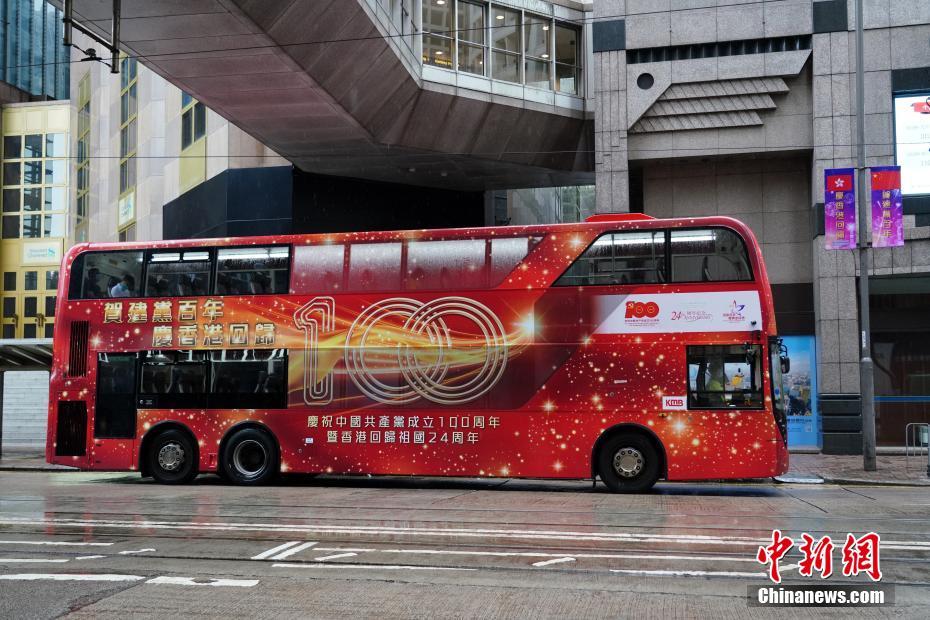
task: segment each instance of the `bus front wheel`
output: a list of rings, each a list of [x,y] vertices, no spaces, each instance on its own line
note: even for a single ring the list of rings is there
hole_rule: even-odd
[[[276,443],[269,433],[257,428],[244,428],[233,433],[226,442],[222,452],[220,464],[220,473],[223,478],[235,484],[244,485],[259,485],[269,482],[278,472],[278,451]]]
[[[601,447],[598,454],[598,472],[602,480],[611,491],[622,493],[637,493],[649,490],[658,479],[660,470],[660,456],[650,440],[641,434],[630,434],[621,434],[608,438]]]
[[[197,454],[195,446],[187,434],[177,429],[169,429],[158,434],[152,441],[147,451],[148,471],[156,482],[164,484],[185,484],[191,482],[198,474]]]

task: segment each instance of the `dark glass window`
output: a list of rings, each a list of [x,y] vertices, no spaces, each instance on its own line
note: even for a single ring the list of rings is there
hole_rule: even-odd
[[[185,250],[177,251],[153,252],[149,259],[146,278],[145,296],[159,297],[172,296],[198,296],[207,295],[210,290],[210,277],[212,270],[212,263],[209,250]]]
[[[45,314],[46,318],[52,318],[55,316],[56,298],[51,296],[45,297]]]
[[[22,157],[22,140],[21,136],[5,136],[3,140],[3,157],[7,159],[16,159]]]
[[[286,294],[288,290],[289,246],[270,246],[266,247],[227,248],[217,250],[217,280],[216,293],[221,294],[255,295],[266,294]],[[340,266],[342,261],[340,256]]]
[[[15,325],[11,324],[4,324],[2,332],[3,334],[3,338],[7,339],[11,339],[15,338]]]
[[[206,106],[202,103],[198,102],[194,107],[194,139],[195,141],[205,136],[206,130]]]
[[[24,275],[24,290],[38,290],[38,271],[27,271]]]
[[[36,338],[37,334],[37,327],[35,323],[27,323],[23,325],[23,337],[29,339]]]
[[[187,395],[204,394],[207,389],[207,352],[195,351],[148,351],[143,356],[140,389],[140,394],[168,394]]]
[[[25,135],[25,147],[24,158],[41,158],[43,155],[43,137],[41,134]]]
[[[31,187],[22,189],[23,210],[29,212],[39,211],[42,209],[41,192],[41,188],[37,187]]]
[[[3,300],[3,314],[4,318],[12,318],[16,313],[16,298],[12,297],[4,297]]]
[[[7,239],[12,239],[19,238],[20,234],[20,220],[19,216],[3,216],[2,221],[2,238]]]
[[[733,231],[721,228],[713,229],[688,229],[672,230],[670,236],[671,250],[672,275],[674,282],[745,281],[753,279],[745,245],[742,239]]]
[[[4,272],[4,291],[15,291],[17,286],[17,276],[16,272]]]
[[[3,201],[3,207],[2,205],[3,212],[16,212],[20,211],[21,205],[21,191],[17,188],[12,189],[3,189],[2,197]]]
[[[52,338],[54,335],[54,323],[47,322],[44,327],[44,334],[46,338]]]
[[[758,345],[709,345],[709,346],[687,346],[688,380],[689,384],[688,403],[690,409],[732,409],[761,408],[763,404],[763,377],[762,347]]]
[[[23,185],[38,185],[42,183],[42,160],[23,161],[24,169]]]
[[[555,283],[559,286],[610,285],[644,284],[665,282],[665,231],[642,231],[637,232],[608,233],[598,238],[572,265]]]
[[[75,261],[72,267],[69,296],[73,299],[92,299],[114,297],[134,297],[139,295],[139,287],[141,286],[143,253],[139,251],[120,251],[118,252],[93,252],[80,255]]]
[[[24,298],[24,317],[35,317],[37,314],[37,298],[32,296]]]
[[[211,352],[211,387],[208,405],[213,408],[240,407],[257,408],[265,407],[277,408],[286,406],[287,365],[286,350],[231,350]]]
[[[94,425],[94,437],[127,438],[135,437],[136,427],[136,406],[134,388],[134,380],[136,373],[136,354],[108,354],[102,353],[98,359],[97,394]]]
[[[59,274],[59,270],[50,270],[46,272],[46,290],[57,290],[58,286]]]
[[[3,185],[21,185],[21,162],[3,162]]]

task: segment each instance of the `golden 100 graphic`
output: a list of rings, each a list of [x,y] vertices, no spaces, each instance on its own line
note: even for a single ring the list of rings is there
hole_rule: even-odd
[[[470,402],[487,393],[500,379],[507,365],[509,348],[507,335],[498,316],[482,303],[465,297],[449,296],[425,301],[402,297],[386,298],[369,305],[357,315],[344,332],[337,331],[335,300],[330,297],[317,297],[300,306],[294,313],[295,324],[304,334],[303,399],[309,405],[324,405],[332,402],[333,390],[332,363],[323,359],[326,351],[341,347],[347,374],[358,389],[369,398],[380,403],[396,405],[407,404],[422,398],[438,404],[453,405]],[[399,382],[388,379],[398,376],[403,379]]]
[[[385,298],[366,306],[354,317],[337,317],[336,301],[331,297],[315,297],[298,307],[292,316],[294,324],[303,335],[302,399],[307,405],[327,405],[333,401],[333,372],[341,357],[347,375],[362,394],[379,403],[399,406],[423,399],[442,405],[456,405],[470,402],[485,394],[498,383],[506,368],[509,355],[516,354],[523,332],[508,335],[499,317],[485,305],[471,298],[447,296],[425,301],[402,297]],[[287,318],[242,320],[232,318],[244,314],[238,308],[226,308],[224,300],[210,298],[200,303],[196,300],[164,300],[151,303],[146,301],[106,302],[103,306],[104,324],[127,324],[138,337],[141,324],[151,324],[151,349],[234,346],[281,347],[290,345],[285,333],[276,333]]]

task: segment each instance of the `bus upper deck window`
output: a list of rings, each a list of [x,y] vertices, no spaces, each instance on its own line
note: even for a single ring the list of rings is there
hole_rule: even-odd
[[[671,244],[672,277],[675,282],[744,281],[752,280],[752,275],[745,244],[738,234],[731,230],[720,228],[711,229],[684,229],[672,230],[670,238]]]
[[[387,243],[353,243],[350,248],[349,271],[349,290],[361,292],[401,290],[401,268],[402,246],[401,242],[389,242]]]
[[[72,267],[69,295],[73,299],[101,299],[139,296],[142,283],[142,273],[143,253],[139,251],[118,251],[116,252],[92,252],[83,254],[76,259]]]
[[[186,296],[207,295],[210,290],[210,278],[212,270],[212,263],[209,250],[173,250],[154,252],[150,255],[147,268],[145,295],[151,297]]]
[[[562,286],[653,284],[665,282],[665,232],[660,231],[639,231],[608,233],[598,237],[573,264],[570,268],[555,284]]]
[[[486,285],[485,251],[486,243],[484,239],[469,239],[451,240],[413,241],[408,244],[406,287],[411,290],[445,290],[457,288],[479,288]]]
[[[284,294],[288,292],[289,246],[268,246],[260,247],[226,248],[217,250],[217,277],[216,290],[217,294],[241,295]]]

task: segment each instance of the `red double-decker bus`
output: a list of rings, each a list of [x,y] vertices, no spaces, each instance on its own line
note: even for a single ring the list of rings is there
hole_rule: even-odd
[[[658,481],[768,477],[787,471],[786,427],[781,386],[784,352],[777,335],[771,294],[760,250],[750,230],[738,221],[721,217],[663,220],[630,214],[593,217],[584,223],[542,226],[290,236],[116,244],[78,244],[64,258],[55,330],[47,450],[47,461],[93,470],[136,470],[163,483],[187,483],[200,473],[214,472],[239,485],[265,483],[281,472],[309,473],[600,479],[613,491],[643,491]]]

